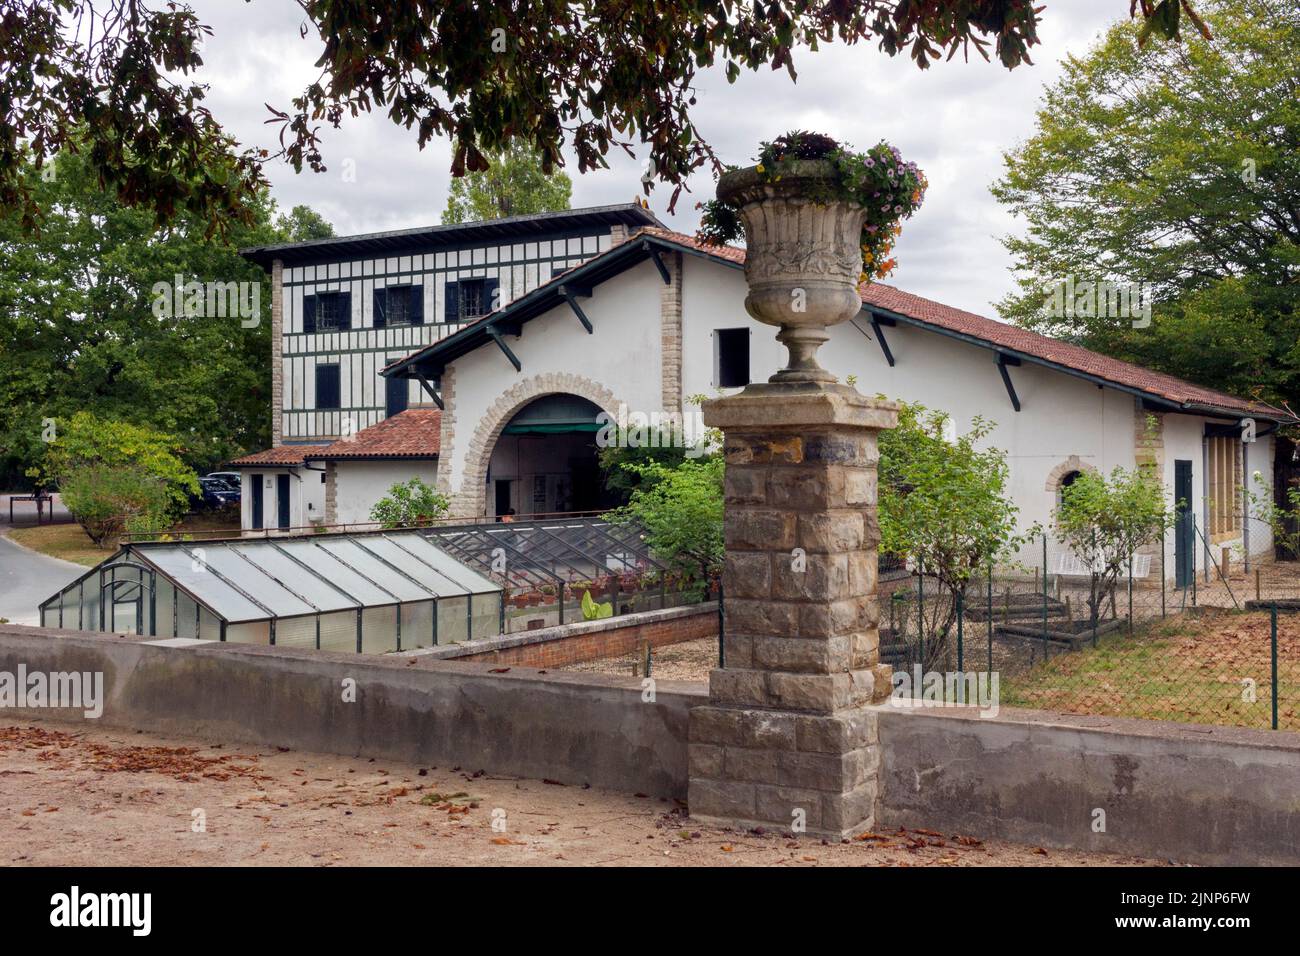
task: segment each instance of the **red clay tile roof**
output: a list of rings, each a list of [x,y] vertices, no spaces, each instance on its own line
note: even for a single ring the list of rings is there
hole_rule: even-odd
[[[1265,403],[1243,399],[1098,353],[1085,348],[927,299],[878,282],[862,286],[860,293],[863,303],[897,313],[922,323],[965,335],[1180,404],[1209,407],[1237,413],[1256,413],[1291,418],[1286,413]],[[739,263],[745,262],[745,250],[733,247],[707,246],[691,236],[648,226],[638,232],[691,248],[717,258]]]
[[[308,456],[313,459],[387,458],[430,458],[439,456],[441,411],[437,409],[410,408],[360,431],[347,439],[342,439],[318,449]]]
[[[307,454],[325,448],[325,443],[319,444],[285,444],[244,456],[231,462],[232,467],[257,466],[299,466],[303,464]]]
[[[1177,404],[1221,410],[1230,414],[1255,414],[1287,421],[1295,420],[1289,413],[1265,403],[1240,398],[1089,350],[1089,349],[921,297],[875,281],[859,289],[864,304],[897,313],[917,323],[969,337],[1099,379]],[[627,243],[618,244],[586,261],[583,266],[617,252],[638,236],[650,236],[728,262],[744,265],[746,250],[731,246],[713,246],[700,242],[695,237],[660,227],[645,227],[630,236]],[[390,365],[395,365],[436,348],[440,343],[422,347]],[[462,326],[462,330],[485,322],[509,307],[505,307]],[[572,268],[538,287],[559,285]]]

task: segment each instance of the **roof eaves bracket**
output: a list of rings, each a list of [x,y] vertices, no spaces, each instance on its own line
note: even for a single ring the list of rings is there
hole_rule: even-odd
[[[889,367],[894,367],[896,363],[895,358],[883,333],[882,326],[896,326],[896,322],[892,318],[879,316],[871,312],[871,327]]]
[[[1021,403],[1019,399],[1013,382],[1008,371],[1008,366],[1020,366],[1021,362],[1019,358],[998,351],[997,356],[997,366],[1015,413],[1021,411]]]
[[[440,410],[445,410],[444,402],[440,394],[430,383],[425,375],[417,367],[416,372],[416,376],[423,390],[435,403]]]
[[[558,288],[559,293],[564,299],[589,334],[594,334],[594,327],[578,303],[577,298],[590,298],[592,294],[591,287],[576,286],[569,283],[564,283]]]
[[[504,340],[499,330],[495,328],[492,324],[487,324],[486,329],[487,333],[497,345],[503,353],[513,365],[517,371],[522,371],[522,366],[519,359]]]
[[[659,249],[646,240],[642,240],[641,244],[641,248],[647,252],[654,263],[664,284],[671,285],[672,279],[667,267],[662,258]]]

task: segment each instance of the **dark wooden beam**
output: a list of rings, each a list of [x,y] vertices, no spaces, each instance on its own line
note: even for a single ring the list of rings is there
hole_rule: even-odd
[[[1008,366],[1020,366],[1021,362],[1019,358],[998,352],[997,357],[997,366],[1015,413],[1021,411],[1021,404],[1008,371]]]
[[[439,409],[445,410],[444,402],[441,396],[429,382],[423,373],[417,368],[415,374],[423,390],[435,403]]]
[[[871,326],[878,343],[887,362],[890,367],[894,367],[896,363],[894,357],[882,330],[882,325],[888,324],[894,326],[893,320],[887,319],[882,319],[874,314],[871,315]]]
[[[591,287],[572,286],[566,282],[559,287],[559,292],[589,334],[594,334],[594,327],[576,300],[578,297],[591,298]]]
[[[659,249],[646,240],[642,240],[641,244],[641,248],[648,252],[658,271],[664,284],[670,286],[672,279],[666,265],[662,259]]]
[[[506,343],[498,330],[494,326],[489,324],[486,328],[487,333],[513,365],[518,372],[522,370],[521,362]]]

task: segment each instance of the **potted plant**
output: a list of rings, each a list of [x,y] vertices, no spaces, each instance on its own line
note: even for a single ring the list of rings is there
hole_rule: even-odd
[[[887,275],[897,263],[889,256],[903,220],[920,207],[926,187],[925,177],[914,163],[904,163],[897,149],[883,142],[861,154],[822,134],[793,132],[763,144],[755,166],[727,171],[719,180],[716,199],[704,204],[699,238],[709,244],[722,244],[743,238],[747,247],[745,269],[749,290],[744,304],[754,319],[780,328],[777,338],[789,351],[789,364],[770,379],[774,383],[820,383],[836,381],[816,360],[816,351],[828,338],[827,328],[852,318],[861,309],[860,284]]]

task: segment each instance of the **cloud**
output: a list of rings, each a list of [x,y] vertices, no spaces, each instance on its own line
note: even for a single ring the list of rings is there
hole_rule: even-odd
[[[1045,85],[1058,77],[1063,56],[1081,53],[1108,24],[1128,15],[1124,0],[1064,0],[1047,8],[1033,65],[1010,71],[973,53],[920,71],[906,57],[888,58],[872,42],[849,47],[839,44],[797,55],[798,81],[793,84],[784,71],[744,72],[735,84],[727,84],[717,68],[698,77],[697,127],[727,163],[751,160],[760,141],[797,127],[822,131],[864,148],[886,138],[925,170],[931,184],[924,207],[905,226],[898,248],[899,267],[890,283],[989,316],[994,303],[1012,288],[1008,257],[998,239],[1019,227],[987,191],[1000,172],[1002,153],[1033,134],[1035,110]],[[438,223],[447,196],[450,149],[444,140],[418,150],[415,131],[400,128],[381,113],[346,119],[341,130],[321,129],[328,172],[295,174],[289,166],[273,162],[265,170],[282,207],[307,203],[329,219],[341,235]],[[196,12],[215,32],[205,46],[202,80],[210,85],[208,106],[242,143],[276,150],[278,127],[265,125],[268,104],[283,109],[317,74],[318,38],[299,38],[304,16],[294,0],[264,0],[234,5],[227,0],[194,0]],[[579,175],[571,162],[574,206],[630,201],[639,191],[642,165],[618,153],[609,155],[610,169]],[[672,217],[665,212],[671,190],[659,185],[650,198],[652,209],[672,227],[692,232],[698,220],[695,202],[713,195],[711,175],[695,175]]]

